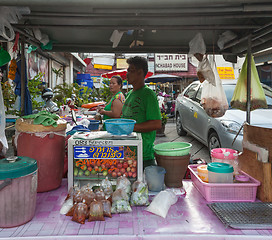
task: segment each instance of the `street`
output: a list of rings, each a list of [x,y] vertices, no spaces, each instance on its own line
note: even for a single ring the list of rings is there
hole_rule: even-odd
[[[183,136],[179,136],[177,133],[175,120],[169,118],[165,128],[165,136],[163,137],[156,137],[155,144],[157,144],[165,142],[187,142],[192,144],[191,153],[191,158],[193,159],[197,159],[199,158],[205,160],[206,162],[210,162],[209,152],[207,147],[201,143],[191,136],[189,135]]]

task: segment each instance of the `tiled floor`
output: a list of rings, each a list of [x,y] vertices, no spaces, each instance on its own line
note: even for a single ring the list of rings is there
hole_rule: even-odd
[[[185,197],[180,197],[177,203],[171,207],[165,219],[145,211],[145,207],[133,207],[132,213],[118,214],[114,214],[112,218],[107,218],[102,222],[87,222],[83,225],[72,221],[70,217],[60,215],[59,211],[67,193],[67,182],[65,179],[59,189],[44,193],[39,193],[37,197],[37,206],[34,218],[29,222],[21,226],[13,228],[0,229],[0,239],[26,239],[30,240],[35,239],[104,239],[127,239],[168,239],[171,235],[171,239],[188,239],[192,240],[207,239],[215,240],[230,239],[237,239],[242,236],[248,239],[272,239],[272,231],[268,230],[238,230],[226,228],[206,205],[206,201],[193,186],[190,180],[184,182],[184,187],[187,193]]]

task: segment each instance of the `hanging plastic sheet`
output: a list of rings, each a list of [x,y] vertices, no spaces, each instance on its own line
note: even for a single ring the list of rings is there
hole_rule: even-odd
[[[251,92],[250,101],[250,111],[261,108],[267,108],[267,104],[265,96],[264,91],[261,85],[258,74],[253,57],[252,55],[251,58],[251,83],[250,94]],[[232,99],[230,104],[232,108],[241,109],[239,110],[246,111],[247,109],[247,66],[248,56],[246,56],[245,60],[242,67],[234,92]]]

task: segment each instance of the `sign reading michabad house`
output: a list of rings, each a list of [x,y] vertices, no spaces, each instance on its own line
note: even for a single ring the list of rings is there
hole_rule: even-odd
[[[188,71],[188,59],[187,54],[155,54],[155,71]]]

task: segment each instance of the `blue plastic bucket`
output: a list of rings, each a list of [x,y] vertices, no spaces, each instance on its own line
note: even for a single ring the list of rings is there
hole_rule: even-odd
[[[164,179],[166,171],[163,167],[157,166],[147,166],[144,171],[145,175],[145,179],[148,186],[148,190],[151,191],[158,192],[162,190],[164,190]]]
[[[94,131],[99,129],[99,125],[100,121],[98,120],[90,120],[89,119],[90,123],[88,127],[89,130]]]

